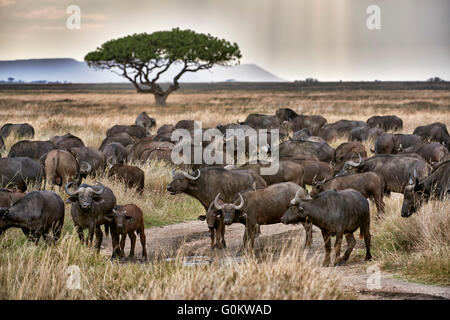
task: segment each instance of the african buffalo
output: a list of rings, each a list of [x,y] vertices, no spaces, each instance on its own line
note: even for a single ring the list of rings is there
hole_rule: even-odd
[[[49,140],[59,148],[64,149],[74,148],[78,147],[80,148],[85,146],[82,140],[79,138],[69,133],[65,134],[67,135],[59,136],[55,136]]]
[[[340,176],[316,182],[313,187],[310,194],[313,197],[322,192],[329,190],[335,190],[354,189],[360,192],[364,197],[373,199],[377,208],[377,216],[380,217],[384,214],[384,209],[385,205],[383,201],[383,195],[384,187],[380,178],[375,172],[366,172],[344,176]]]
[[[40,160],[41,157],[50,151],[58,148],[56,145],[49,141],[35,141],[23,140],[14,144],[11,148],[9,152],[8,157],[27,157],[36,160]]]
[[[49,191],[32,191],[13,203],[11,206],[0,208],[0,235],[7,229],[12,227],[21,228],[24,233],[29,239],[37,244],[42,235],[46,243],[49,244],[54,243],[59,239],[64,222],[64,202],[56,193]]]
[[[364,160],[360,157],[359,163],[352,161],[347,161],[338,175],[344,175],[349,172],[374,172],[378,174],[382,181],[382,185],[384,185],[384,192],[388,194],[392,192],[404,193],[404,189],[408,184],[410,175],[414,169],[418,172],[420,179],[428,176],[432,169],[430,165],[421,157],[413,157],[406,155],[402,155],[380,154]]]
[[[107,136],[102,142],[101,146],[99,147],[99,151],[104,151],[104,149],[108,144],[113,143],[118,143],[122,144],[125,148],[130,145],[133,145],[136,141],[136,140],[132,138],[129,134],[125,132],[121,132],[112,136]]]
[[[138,138],[138,139],[149,136],[150,135],[148,131],[143,127],[136,125],[114,125],[114,126],[108,129],[106,133],[108,137],[114,136],[121,133],[126,133],[132,137]]]
[[[289,108],[279,108],[275,113],[276,117],[282,122],[286,121],[290,121],[298,115],[295,111]]]
[[[403,123],[402,119],[394,115],[389,115],[385,116],[374,116],[368,119],[367,121],[367,125],[372,128],[377,127],[381,128],[385,131],[392,130],[397,131],[402,129],[403,127]]]
[[[311,133],[311,135],[317,136],[322,128],[326,125],[327,121],[325,118],[319,115],[297,115],[295,118],[291,119],[288,126],[291,131],[295,132],[304,129],[308,129]]]
[[[250,163],[247,163],[241,166],[237,167],[237,169],[242,169],[253,170],[262,177],[265,181],[267,185],[285,182],[292,182],[305,188],[303,178],[305,174],[305,170],[303,166],[293,161],[285,160],[280,160],[278,163],[278,169],[275,174],[267,175],[263,175],[261,172],[261,168],[267,168],[273,165],[269,162],[265,161],[257,161],[259,162],[254,164]]]
[[[436,142],[422,142],[422,143],[412,146],[408,148],[404,149],[400,146],[399,150],[401,154],[407,154],[414,153],[419,155],[431,164],[435,163],[439,163],[444,160],[449,153],[448,149],[440,143]]]
[[[173,195],[180,193],[185,193],[199,200],[206,211],[219,192],[225,201],[231,202],[237,193],[247,189],[258,188],[262,188],[266,187],[266,183],[263,178],[251,170],[229,170],[219,167],[206,167],[197,170],[196,177],[183,171],[176,173],[172,172],[173,179],[167,187],[167,191]]]
[[[222,212],[225,225],[230,225],[240,216],[246,217],[246,229],[243,239],[244,246],[248,245],[253,248],[255,236],[257,232],[257,225],[263,225],[281,223],[281,218],[285,212],[289,207],[290,201],[297,193],[302,197],[306,197],[306,190],[294,183],[290,182],[285,182],[272,185],[262,189],[256,190],[252,190],[237,194],[236,199],[232,202],[220,201],[216,198],[214,204],[216,209]],[[309,247],[312,242],[312,225],[303,221],[306,233],[305,247]]]
[[[363,142],[368,140],[372,140],[375,141],[377,137],[383,134],[385,132],[380,128],[376,127],[372,128],[368,127],[359,127],[352,129],[349,134],[349,141],[356,141]]]
[[[34,136],[35,132],[33,127],[27,123],[20,124],[16,124],[6,123],[8,124],[4,124],[0,130],[0,136],[5,140],[8,136],[12,135],[18,138],[30,138],[30,139],[34,138]]]
[[[142,112],[136,119],[135,121],[135,125],[140,126],[148,130],[150,130],[154,127],[156,127],[156,122],[155,118],[149,117],[147,113],[146,112]]]
[[[333,177],[333,168],[329,163],[312,159],[304,158],[300,156],[290,157],[283,158],[280,160],[289,160],[297,163],[303,166],[305,170],[305,174],[303,179],[305,184],[309,185],[313,185],[314,181],[326,179]]]
[[[439,142],[446,146],[449,151],[450,149],[450,136],[444,123],[436,122],[431,124],[423,126],[420,126],[415,129],[413,133],[420,136],[425,140]]]
[[[329,162],[334,161],[335,155],[335,150],[330,146],[326,143],[320,143],[308,141],[289,140],[287,141],[283,141],[279,146],[279,152],[280,158],[285,157],[292,157],[298,155],[309,155],[316,156],[320,161]]]
[[[53,186],[53,185],[64,186],[69,182],[73,182],[78,186],[81,182],[82,178],[88,175],[92,168],[89,163],[83,162],[79,163],[75,153],[70,151],[57,149],[50,151],[45,157],[44,155],[42,161],[46,177],[46,182]]]
[[[110,169],[108,173],[108,177],[115,177],[121,180],[130,188],[135,188],[139,194],[142,194],[144,188],[144,184],[145,178],[144,171],[137,167],[123,164],[114,164]]]
[[[120,143],[112,142],[104,147],[102,151],[105,156],[107,165],[108,166],[110,167],[115,164],[122,164],[127,162],[127,151],[124,146]]]
[[[16,201],[23,197],[25,194],[19,191],[12,190],[4,188],[0,188],[0,207],[9,207]]]
[[[335,261],[334,265],[341,265],[347,261],[356,243],[353,233],[360,227],[360,235],[364,237],[366,248],[366,255],[365,260],[371,260],[370,248],[371,244],[370,225],[370,211],[368,201],[357,190],[349,189],[340,191],[328,190],[318,195],[312,199],[300,199],[301,197],[297,194],[291,202],[291,205],[281,219],[282,223],[289,224],[296,223],[306,218],[321,229],[322,234],[325,244],[325,258],[323,262],[323,266],[329,266],[330,262],[331,242],[331,237],[336,235],[336,241],[334,246],[335,254]],[[347,248],[342,259],[340,256],[341,244],[344,234],[347,241]]]
[[[84,162],[90,165],[91,169],[90,174],[95,175],[103,173],[106,167],[106,157],[104,153],[93,148],[89,147],[80,147],[82,148],[76,147],[78,148],[70,148],[71,152],[75,153],[80,163]]]
[[[30,183],[37,187],[41,187],[44,176],[44,170],[42,166],[39,162],[29,158],[23,157],[18,157],[14,158],[0,158],[0,187],[14,188],[24,192],[27,190],[27,184]]]
[[[142,210],[137,206],[133,204],[128,204],[126,205],[118,205],[114,207],[111,214],[106,215],[106,219],[110,222],[113,253],[111,259],[124,256],[124,250],[127,234],[130,239],[131,245],[129,256],[130,258],[134,257],[134,252],[136,241],[136,235],[139,234],[142,248],[142,258],[147,259],[146,244],[146,239],[143,214]]]
[[[66,202],[71,203],[71,215],[79,237],[82,242],[84,242],[84,234],[83,230],[87,228],[89,229],[87,244],[91,246],[95,232],[97,242],[96,247],[99,252],[103,237],[103,233],[99,226],[106,224],[105,228],[109,226],[109,222],[106,218],[106,216],[111,214],[113,209],[116,204],[116,198],[110,188],[106,187],[97,181],[98,185],[93,186],[86,184],[82,184],[73,192],[69,190],[72,184],[70,183],[65,186],[65,190],[69,197]]]
[[[423,203],[428,202],[430,199],[443,200],[450,198],[450,160],[447,160],[438,165],[429,176],[422,179],[419,179],[416,171],[414,171],[414,178],[411,178],[408,185],[405,189],[403,203],[401,213],[402,217],[408,217],[418,210]]]
[[[249,115],[248,115],[245,121],[243,122],[237,122],[242,125],[247,125],[253,128],[254,129],[278,129],[282,127],[282,121],[277,117],[276,116],[260,114],[253,113]]]
[[[361,121],[345,120],[340,120],[334,123],[324,125],[316,134],[321,137],[327,141],[330,141],[340,136],[344,135],[348,135],[354,129],[360,127],[367,127],[366,123]]]
[[[348,160],[358,159],[358,155],[360,155],[364,158],[368,157],[367,156],[367,153],[365,148],[364,145],[359,142],[355,141],[351,142],[346,142],[341,144],[336,148],[335,153],[335,162],[337,163],[341,163]]]
[[[395,154],[399,152],[399,150],[411,147],[420,143],[423,141],[421,137],[416,135],[404,134],[397,134],[385,133],[379,136],[378,136],[375,142],[375,147],[374,154]]]

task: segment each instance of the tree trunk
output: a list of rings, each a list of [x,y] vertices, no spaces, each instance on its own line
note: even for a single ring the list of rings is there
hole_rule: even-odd
[[[167,94],[157,94],[153,95],[155,96],[155,101],[157,106],[166,106],[166,100],[168,96]]]

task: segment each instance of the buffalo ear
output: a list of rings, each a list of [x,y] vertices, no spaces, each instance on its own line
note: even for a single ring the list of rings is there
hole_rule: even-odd
[[[201,221],[205,221],[206,219],[206,215],[200,215],[200,217],[199,215],[197,219]]]
[[[71,196],[65,201],[68,203],[76,203],[78,200],[79,199],[75,196]]]
[[[104,199],[101,197],[94,197],[93,200],[96,204],[104,203]]]

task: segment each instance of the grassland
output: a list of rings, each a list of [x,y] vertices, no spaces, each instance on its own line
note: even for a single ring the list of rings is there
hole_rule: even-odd
[[[298,248],[287,247],[282,254],[267,253],[263,258],[246,257],[243,262],[224,265],[217,263],[196,268],[184,267],[179,258],[169,262],[162,259],[146,264],[122,264],[110,262],[108,258],[80,245],[75,234],[67,205],[63,239],[54,247],[36,246],[27,242],[19,230],[9,230],[0,240],[0,299],[137,299],[141,298],[160,299],[216,299],[220,298],[251,299],[340,299],[353,297],[342,291],[339,280],[314,261],[306,260]],[[98,148],[108,128],[115,124],[132,124],[139,113],[143,111],[156,118],[158,126],[184,119],[194,119],[202,121],[204,127],[243,120],[249,112],[272,113],[280,107],[288,107],[305,114],[320,114],[332,122],[342,119],[365,120],[375,114],[396,114],[404,120],[404,133],[411,133],[418,125],[440,121],[450,126],[450,92],[446,90],[333,90],[270,91],[266,90],[186,90],[170,95],[167,108],[154,107],[151,96],[137,94],[130,89],[94,91],[83,88],[75,90],[54,90],[43,87],[23,91],[20,86],[9,91],[4,88],[0,91],[0,124],[29,122],[36,130],[35,140],[46,140],[55,135],[70,133],[78,136],[89,146]],[[431,202],[409,219],[400,218],[401,196],[386,198],[386,218],[379,221],[374,219],[372,223],[374,258],[384,269],[395,272],[413,280],[449,285],[450,273],[450,211],[447,203]],[[104,178],[99,180],[113,189],[119,204],[134,203],[144,210],[146,227],[157,226],[195,219],[204,210],[196,200],[183,195],[171,196],[165,190],[172,168],[159,161],[141,166],[146,175],[145,191],[142,197],[129,190],[125,190],[121,183]],[[68,290],[66,286],[67,268],[71,265],[78,265],[83,271],[83,290]],[[346,138],[338,137],[330,144],[335,147]],[[6,144],[8,149],[16,139],[7,139]],[[370,154],[371,141],[365,144]],[[66,195],[60,190],[55,190],[65,199]]]

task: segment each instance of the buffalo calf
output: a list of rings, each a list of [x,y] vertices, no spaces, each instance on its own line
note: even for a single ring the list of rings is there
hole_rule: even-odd
[[[142,247],[142,256],[145,260],[147,258],[146,245],[146,239],[144,225],[143,212],[139,207],[133,204],[128,204],[122,206],[118,205],[114,207],[111,214],[106,216],[106,217],[110,222],[113,252],[111,259],[117,258],[118,256],[123,257],[126,238],[127,234],[131,242],[131,247],[129,257],[133,257],[136,243],[136,235],[139,233]]]

